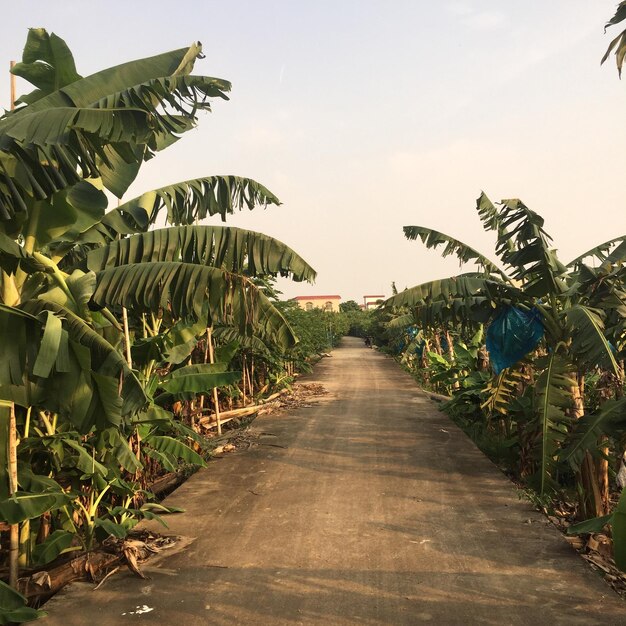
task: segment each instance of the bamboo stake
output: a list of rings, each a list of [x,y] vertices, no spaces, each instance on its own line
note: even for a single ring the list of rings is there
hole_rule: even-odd
[[[13,110],[15,109],[16,92],[15,83],[15,76],[12,71],[16,63],[15,61],[10,61],[10,109]]]
[[[19,533],[18,567],[22,568],[30,565],[30,556],[32,551],[31,532],[31,527],[30,520],[26,520],[21,523]]]
[[[10,410],[8,440],[9,474],[9,490],[11,496],[18,490],[17,467],[17,432],[15,410],[15,405],[11,401]],[[10,529],[9,568],[9,585],[17,590],[17,584],[19,572],[19,524],[11,524]],[[15,89],[15,76],[12,72],[16,62],[11,60],[10,65],[10,106],[11,110],[15,109],[16,90]]]
[[[122,310],[123,324],[123,328],[125,343],[126,358],[129,368],[133,369],[132,368],[131,348],[130,339],[128,319],[127,309],[123,305]],[[118,198],[117,203],[118,208],[121,203],[121,198]],[[145,333],[145,326],[144,331]]]
[[[208,326],[206,330],[207,334],[207,338],[204,354],[203,364],[208,362],[209,352],[209,332],[210,328]],[[205,398],[204,394],[200,396],[200,410],[202,411],[204,407]]]
[[[133,369],[132,368],[131,348],[130,339],[128,319],[128,316],[126,307],[122,307],[123,326],[124,332],[125,344],[126,358],[129,368]]]
[[[451,335],[446,328],[445,333],[446,341],[448,345],[448,355],[451,365],[454,365],[455,361],[455,355],[454,348]],[[460,384],[458,380],[456,373],[454,376],[453,389],[457,390],[460,388]]]
[[[2,272],[2,301],[4,304],[13,305],[19,302],[19,295],[15,286],[15,282],[13,277],[3,271]],[[15,105],[15,76],[10,72],[10,109],[14,111]],[[10,61],[10,70],[12,70],[15,64],[15,61]]]
[[[246,404],[246,356],[244,351],[242,358],[242,399],[244,408]]]
[[[8,443],[9,469],[9,487],[10,495],[12,495],[18,490],[17,466],[17,433],[16,428],[15,405],[11,401],[10,408]],[[19,571],[19,524],[12,524],[10,528],[9,569],[9,585],[17,590],[18,575]]]
[[[213,393],[214,408],[216,417],[217,426],[217,430],[218,434],[222,433],[218,395],[217,388],[214,387],[212,391]],[[212,334],[212,326],[207,329],[207,345],[209,353],[209,361],[212,365],[215,361],[214,353]]]
[[[596,460],[597,481],[599,486],[601,498],[605,513],[610,510],[609,468],[609,462],[608,457],[609,453],[608,438],[605,434],[600,437],[601,452],[603,456]]]

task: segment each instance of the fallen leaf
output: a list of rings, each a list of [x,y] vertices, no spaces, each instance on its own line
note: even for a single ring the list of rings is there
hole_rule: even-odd
[[[40,587],[50,589],[52,585],[51,584],[51,579],[49,573],[45,571],[41,571],[34,574],[30,577],[30,582]]]

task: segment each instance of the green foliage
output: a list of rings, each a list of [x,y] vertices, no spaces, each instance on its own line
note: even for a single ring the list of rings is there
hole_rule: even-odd
[[[335,332],[339,317],[336,313],[326,312],[319,309],[308,311],[301,309],[297,303],[291,301],[281,304],[281,310],[299,340],[290,354],[300,360],[305,360],[315,355],[319,355],[331,349],[340,336]]]
[[[236,228],[213,226],[180,226],[154,230],[113,241],[90,252],[88,256],[87,265],[90,270],[97,272],[110,267],[137,263],[160,262],[176,262],[190,263],[218,268],[231,272],[252,276],[267,275],[291,275],[294,280],[314,280],[316,273],[300,256],[282,242],[261,233]]]
[[[351,312],[357,312],[361,311],[361,308],[357,302],[353,300],[340,303],[339,308],[342,313]]]
[[[56,530],[42,543],[38,544],[35,548],[32,555],[32,561],[35,566],[42,566],[52,562],[62,554],[77,548],[72,546],[74,534],[64,530]]]
[[[32,621],[48,614],[44,611],[38,610],[26,606],[26,598],[15,590],[0,580],[0,625],[7,625]]]
[[[402,362],[413,370],[423,384],[455,396],[446,408],[451,414],[469,416],[474,411],[476,420],[484,420],[483,433],[500,431],[518,449],[520,469],[524,475],[534,474],[540,494],[559,487],[556,481],[562,459],[568,459],[574,472],[579,472],[581,461],[587,451],[597,453],[599,437],[606,436],[619,440],[624,436],[619,401],[615,406],[596,395],[589,415],[583,415],[583,406],[576,406],[576,416],[583,416],[573,424],[574,399],[579,393],[579,380],[598,371],[616,381],[616,388],[621,387],[622,373],[618,360],[624,356],[624,334],[626,330],[626,294],[623,285],[626,250],[621,236],[589,249],[566,267],[561,263],[544,228],[543,218],[517,199],[504,200],[495,206],[483,192],[475,205],[484,230],[496,232],[496,253],[507,274],[485,256],[460,241],[441,232],[419,226],[405,227],[405,237],[420,241],[429,248],[443,247],[443,256],[455,254],[462,263],[471,262],[481,266],[484,273],[466,273],[425,283],[396,294],[386,301],[382,316],[386,316],[386,334],[392,343],[402,347]],[[501,305],[537,310],[546,334],[536,353],[527,355],[527,362],[510,368],[491,380],[478,376],[469,378],[461,363],[464,348],[458,345],[449,356],[433,349],[439,335],[453,330],[476,328],[478,323],[488,323]],[[409,328],[420,328],[419,344],[416,337],[403,336]],[[584,262],[588,257],[601,261],[600,268],[588,267]],[[476,389],[467,390],[464,380],[475,382]],[[417,358],[416,349],[424,350],[425,357]],[[566,467],[560,477],[571,476]]]
[[[0,338],[4,351],[0,366],[0,460],[6,471],[9,416],[14,409],[17,419],[19,490],[9,496],[5,480],[0,488],[0,517],[16,524],[31,520],[34,529],[44,513],[51,532],[48,539],[22,555],[31,564],[43,566],[79,544],[89,549],[109,534],[122,538],[140,518],[158,519],[158,505],[142,502],[151,496],[140,488],[164,470],[177,470],[180,465],[203,466],[208,445],[198,431],[192,409],[216,387],[237,398],[241,372],[235,368],[247,351],[263,350],[265,360],[256,369],[277,379],[298,339],[277,307],[267,277],[282,275],[297,280],[313,280],[316,272],[287,245],[263,234],[241,229],[198,225],[198,220],[280,203],[277,197],[260,183],[239,176],[209,176],[173,184],[146,192],[109,211],[105,189],[121,197],[135,179],[142,164],[196,125],[198,111],[209,110],[212,98],[226,99],[228,81],[190,74],[202,51],[199,44],[110,68],[84,78],[77,72],[72,54],[62,38],[33,28],[15,73],[34,84],[36,90],[19,99],[17,109],[0,116]],[[38,616],[19,601],[8,607],[15,622]],[[215,363],[208,363],[208,337],[216,338]],[[161,215],[169,228],[148,231]]]
[[[481,408],[491,414],[495,414],[508,415],[511,406],[518,396],[519,387],[527,382],[527,378],[522,371],[512,368],[507,368],[488,381],[484,389],[485,401],[481,404]]]
[[[372,335],[372,318],[373,312],[360,309],[360,307],[356,309],[350,308],[343,310],[338,314],[342,324],[341,329],[343,333],[351,336],[364,338]]]
[[[539,493],[543,494],[552,480],[553,470],[557,453],[562,443],[566,440],[571,421],[567,414],[567,410],[573,408],[572,389],[578,386],[570,363],[556,352],[549,356],[541,358],[537,365],[541,372],[537,380],[535,387],[539,425],[541,430],[540,440],[541,444],[539,463]]]

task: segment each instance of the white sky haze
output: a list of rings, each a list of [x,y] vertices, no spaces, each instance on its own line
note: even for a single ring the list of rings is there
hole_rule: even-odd
[[[613,59],[600,68],[600,59],[617,29],[602,30],[614,12],[617,0],[479,0],[434,2],[425,0],[272,0],[109,2],[36,0],[12,5],[4,14],[0,44],[1,64],[20,59],[28,27],[42,26],[64,38],[72,50],[81,74],[201,41],[207,58],[196,63],[195,72],[227,79],[234,83],[229,102],[216,102],[213,113],[200,116],[199,127],[146,166],[126,197],[176,181],[212,174],[236,174],[257,179],[279,196],[282,206],[237,215],[227,223],[275,235],[297,251],[319,271],[316,286],[280,282],[284,295],[333,294],[360,301],[364,294],[389,294],[392,280],[401,288],[458,272],[458,264],[403,238],[402,225],[418,224],[444,231],[493,257],[493,238],[483,233],[473,206],[482,189],[494,200],[517,196],[543,217],[564,262],[600,242],[625,233],[626,82],[619,80]],[[9,79],[0,82],[0,104],[9,107]]]

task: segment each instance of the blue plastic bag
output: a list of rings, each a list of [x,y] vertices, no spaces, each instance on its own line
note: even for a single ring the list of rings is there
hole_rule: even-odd
[[[496,375],[506,368],[518,362],[526,355],[537,347],[544,335],[544,328],[541,322],[540,314],[538,310],[525,311],[515,307],[504,307],[495,317],[487,329],[486,338],[486,346],[489,353],[492,366]]]

